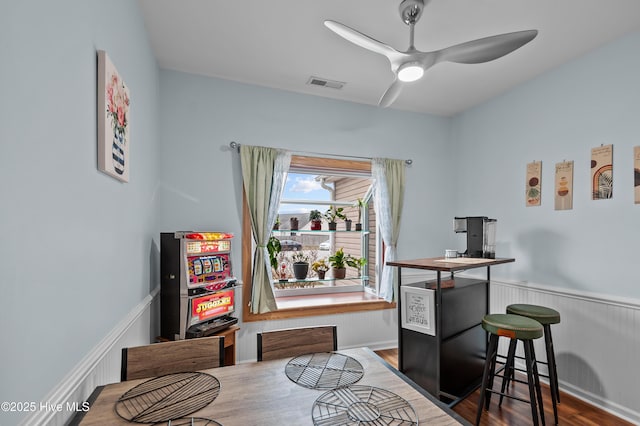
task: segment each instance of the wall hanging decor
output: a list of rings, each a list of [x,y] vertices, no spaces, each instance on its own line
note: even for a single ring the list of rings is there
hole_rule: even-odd
[[[573,161],[565,161],[556,164],[555,179],[555,210],[571,210],[573,202]]]
[[[640,204],[640,146],[636,146],[634,149],[634,198],[635,204]]]
[[[595,200],[612,198],[613,192],[613,173],[612,169],[613,157],[613,145],[602,145],[599,147],[591,149],[591,171],[592,193],[592,199]]]
[[[99,170],[123,182],[129,182],[130,160],[129,156],[130,134],[130,119],[129,115],[130,101],[129,89],[104,50],[98,50],[98,166]]]
[[[542,163],[535,161],[527,164],[525,190],[526,192],[525,197],[526,201],[525,205],[528,207],[535,206],[540,206],[541,202],[541,175]]]

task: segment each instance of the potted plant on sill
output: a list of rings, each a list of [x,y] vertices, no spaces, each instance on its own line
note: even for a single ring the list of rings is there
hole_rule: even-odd
[[[325,275],[329,268],[327,264],[325,259],[321,259],[312,263],[311,267],[313,271],[315,271],[318,276],[318,279],[321,280],[325,279]]]
[[[321,230],[322,228],[322,213],[318,210],[311,210],[309,214],[309,218],[311,223],[310,229],[313,230]]]
[[[307,255],[300,251],[292,254],[292,260],[293,264],[292,264],[294,275],[297,280],[306,280],[309,268],[309,259]]]
[[[333,205],[331,205],[324,214],[324,216],[328,223],[329,230],[336,230],[337,226],[336,219],[339,218],[344,220],[347,217],[343,213],[344,208],[342,207],[337,208]]]
[[[344,253],[343,248],[338,249],[333,255],[328,258],[332,271],[333,278],[337,279],[341,279],[345,278],[346,274],[346,261],[347,255]]]
[[[357,270],[358,276],[361,276],[361,268],[366,265],[367,261],[365,258],[356,258],[349,254],[345,254],[342,247],[336,251],[334,255],[330,256],[328,260],[332,268],[333,278],[340,279],[345,278],[346,274],[346,268],[347,266],[355,268]]]
[[[276,220],[273,226],[273,230],[279,230],[280,222],[281,224],[279,215],[277,215],[276,218]]]
[[[345,223],[345,227],[346,231],[351,231],[352,224],[352,220],[350,219],[345,215],[344,221]]]
[[[291,217],[290,220],[290,230],[298,230],[299,226],[299,221],[297,217]]]
[[[365,207],[365,202],[360,198],[358,198],[355,207],[357,207],[358,215],[358,219],[355,225],[355,230],[357,231],[361,231],[362,229],[362,225],[361,221],[362,217],[362,214]]]

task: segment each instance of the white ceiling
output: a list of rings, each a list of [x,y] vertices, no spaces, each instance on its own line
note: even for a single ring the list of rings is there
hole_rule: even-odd
[[[375,105],[393,79],[389,64],[385,57],[353,45],[327,29],[323,24],[324,19],[335,20],[400,50],[407,50],[409,37],[408,27],[401,21],[398,10],[400,0],[139,0],[151,45],[160,67],[307,94]],[[475,65],[441,63],[430,69],[421,80],[407,85],[391,108],[446,116],[453,115],[502,93],[519,84],[629,32],[640,29],[640,0],[430,0],[415,30],[415,47],[423,51],[436,50],[473,39],[520,30],[538,29],[538,37],[517,51],[492,62]],[[341,90],[306,85],[311,76],[347,82]]]

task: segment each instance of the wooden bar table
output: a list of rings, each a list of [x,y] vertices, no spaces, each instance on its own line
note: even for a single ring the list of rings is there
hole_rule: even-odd
[[[472,392],[481,382],[487,343],[486,334],[481,327],[482,317],[489,312],[490,266],[513,262],[512,258],[487,259],[481,258],[438,258],[390,261],[387,265],[397,267],[398,285],[400,292],[397,302],[398,322],[398,369],[434,396],[447,403],[452,407]],[[436,271],[436,279],[422,282],[402,285],[402,268]],[[486,267],[486,279],[456,278],[453,272]],[[442,272],[450,274],[443,281]]]
[[[225,426],[272,425],[313,425],[312,412],[316,401],[323,395],[330,391],[306,388],[296,383],[285,374],[285,368],[291,358],[269,361],[245,363],[202,371],[214,377],[220,382],[219,394],[210,404],[186,417],[211,419]],[[361,386],[381,389],[401,397],[413,408],[419,424],[442,426],[462,424],[469,424],[442,403],[426,392],[367,348],[339,350],[337,353],[356,360],[362,367],[363,376],[352,387]],[[131,425],[132,423],[118,416],[115,409],[118,399],[126,392],[150,379],[141,379],[98,387],[89,399],[90,409],[72,420],[70,424],[93,425]],[[342,424],[379,424],[365,422],[361,423],[352,422]]]

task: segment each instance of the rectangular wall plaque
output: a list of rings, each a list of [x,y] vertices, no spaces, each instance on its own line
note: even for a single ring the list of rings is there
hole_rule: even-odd
[[[555,179],[555,187],[554,191],[555,195],[555,210],[571,210],[573,202],[573,161],[567,161],[556,164]]]
[[[612,170],[613,156],[613,145],[607,145],[591,149],[591,165],[592,199],[595,200],[612,198],[613,192],[613,174]]]
[[[542,163],[534,161],[533,163],[528,163],[526,173],[525,193],[526,205],[527,207],[536,206],[540,206],[541,202],[541,173]]]

